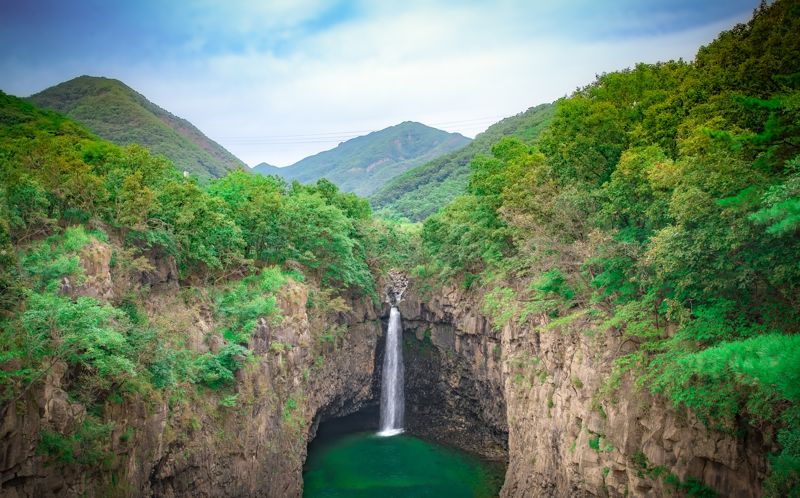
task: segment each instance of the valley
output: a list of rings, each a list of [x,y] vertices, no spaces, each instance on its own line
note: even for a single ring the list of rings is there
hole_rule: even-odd
[[[409,121],[351,139],[281,169],[264,162],[252,169],[193,125],[157,106],[117,79],[82,76],[22,99],[0,91],[0,488],[2,496],[238,497],[407,496],[466,497],[800,497],[800,87],[800,7],[795,0],[775,0],[699,49],[694,59],[641,64],[605,73],[555,102],[539,104],[491,125],[474,139]]]

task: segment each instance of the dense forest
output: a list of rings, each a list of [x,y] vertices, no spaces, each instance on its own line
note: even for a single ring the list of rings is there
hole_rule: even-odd
[[[422,237],[426,258],[434,262],[417,268],[417,275],[459,280],[466,286],[490,287],[483,306],[498,328],[512,320],[525,322],[543,314],[551,317],[550,327],[563,326],[581,316],[592,318],[592,333],[614,329],[637,346],[636,352],[620,357],[598,400],[611,400],[622,376],[633,375],[640,386],[669,398],[675,406],[689,408],[713,429],[735,433],[749,423],[777,440],[783,450],[774,456],[766,489],[769,496],[798,496],[800,483],[800,154],[800,5],[790,0],[761,6],[748,24],[736,26],[699,51],[695,61],[641,64],[629,70],[602,75],[593,83],[557,103],[555,117],[534,147],[509,137],[494,144],[491,155],[474,159],[467,193],[424,222]]]
[[[99,138],[74,120],[0,93],[0,403],[5,409],[41,383],[56,363],[68,366],[68,394],[87,408],[82,424],[70,431],[44,431],[36,451],[57,462],[103,468],[112,457],[105,446],[112,429],[104,412],[120,399],[169,400],[171,404],[189,403],[198,392],[218,392],[221,406],[235,404],[234,377],[250,358],[249,341],[257,319],[277,316],[275,293],[287,280],[313,282],[319,302],[344,294],[378,302],[377,279],[391,268],[402,268],[433,292],[447,282],[483,292],[483,311],[499,330],[512,321],[529,324],[533,334],[550,333],[579,319],[591,321],[586,335],[613,330],[635,346],[635,352],[618,357],[615,370],[596,395],[599,413],[625,378],[697,415],[710,429],[735,434],[754,427],[777,444],[765,486],[767,496],[800,496],[800,72],[800,4],[783,0],[759,8],[750,22],[733,28],[699,51],[695,60],[647,64],[608,74],[554,104],[533,108],[508,132],[491,133],[434,164],[455,170],[469,163],[470,177],[444,175],[406,205],[392,207],[383,190],[376,199],[389,218],[425,219],[421,224],[399,223],[373,215],[369,202],[322,179],[308,186],[237,170],[204,184],[183,175],[168,160],[137,145],[119,146]],[[154,254],[175,258],[182,295],[207,299],[226,343],[216,352],[198,352],[186,346],[178,327],[146,318],[141,308],[149,287],[140,285],[106,300],[68,292],[85,282],[80,256],[99,242],[113,247],[111,265],[134,280],[146,281]],[[391,184],[418,188],[411,172]],[[456,197],[440,211],[436,202]]]

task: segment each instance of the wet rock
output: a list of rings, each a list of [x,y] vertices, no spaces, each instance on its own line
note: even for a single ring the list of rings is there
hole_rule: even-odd
[[[392,306],[398,305],[402,300],[404,294],[409,284],[409,280],[406,274],[396,269],[393,269],[388,272],[385,292],[386,302]]]

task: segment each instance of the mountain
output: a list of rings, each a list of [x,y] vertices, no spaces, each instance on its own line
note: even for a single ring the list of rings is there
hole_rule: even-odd
[[[404,217],[414,221],[419,221],[433,214],[464,191],[470,174],[470,162],[477,154],[489,154],[494,143],[504,136],[515,136],[527,142],[534,142],[552,118],[555,108],[554,104],[541,104],[519,114],[499,121],[477,136],[474,141],[460,149],[432,160],[395,177],[369,196],[372,206],[385,215]]]
[[[252,171],[266,176],[269,175],[280,175],[280,172],[284,169],[267,163],[263,162],[252,168]]]
[[[333,149],[305,158],[294,164],[276,171],[266,168],[269,174],[277,174],[289,180],[297,180],[303,183],[312,182],[324,177],[336,184],[340,189],[364,196],[370,194],[386,182],[401,173],[471,143],[470,139],[457,133],[450,133],[415,122],[408,121],[343,142]]]
[[[187,120],[178,117],[161,108],[118,80],[100,77],[82,76],[46,89],[27,98],[35,105],[56,111],[81,123],[102,138],[120,145],[138,143],[148,147],[152,152],[163,155],[172,161],[179,170],[186,170],[204,179],[224,176],[226,172],[245,165],[241,161],[221,146],[206,136]]]

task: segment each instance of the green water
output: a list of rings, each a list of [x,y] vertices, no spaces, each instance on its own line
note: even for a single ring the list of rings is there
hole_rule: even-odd
[[[405,434],[391,437],[378,437],[373,431],[342,435],[310,446],[304,476],[304,498],[401,498],[405,497],[424,498],[454,498],[459,497],[488,498],[497,496],[503,480],[503,470],[500,466],[486,462],[467,454]]]

